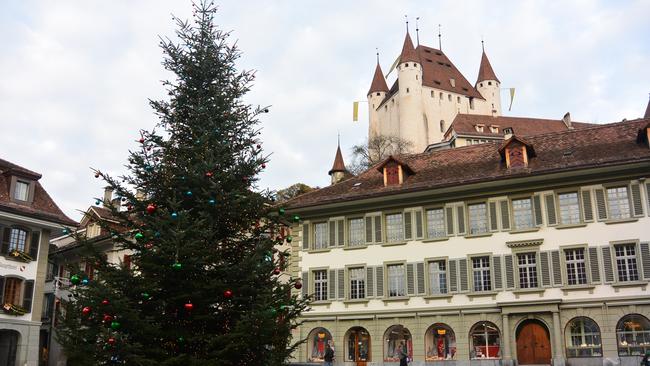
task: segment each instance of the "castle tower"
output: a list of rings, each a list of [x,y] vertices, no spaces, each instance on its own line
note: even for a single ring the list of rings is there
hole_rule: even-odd
[[[344,163],[340,147],[340,143],[339,142],[337,149],[334,162],[332,168],[328,173],[331,177],[331,184],[333,185],[340,182],[344,180],[350,176],[350,174],[347,170]]]
[[[368,137],[371,138],[380,134],[382,134],[379,124],[379,117],[377,109],[384,99],[389,90],[377,57],[377,63],[372,82],[367,95],[369,110],[369,132]]]
[[[500,116],[501,114],[500,82],[493,69],[483,48],[479,71],[477,80],[475,87],[486,100],[488,103],[489,110],[493,116]]]
[[[397,68],[398,72],[398,80],[399,94],[398,98],[399,106],[398,121],[399,131],[398,136],[403,139],[410,141],[413,145],[414,151],[422,151],[428,144],[428,129],[427,122],[425,118],[422,97],[422,64],[408,32],[407,32]]]

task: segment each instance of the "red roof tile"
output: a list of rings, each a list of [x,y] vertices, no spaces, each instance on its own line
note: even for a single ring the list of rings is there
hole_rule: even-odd
[[[412,41],[410,36],[407,31],[400,57],[400,63],[407,62],[421,62],[416,52]]]
[[[477,84],[482,81],[487,80],[495,80],[498,82],[500,82],[492,68],[485,51],[483,51],[477,80]]]
[[[508,127],[512,127],[516,135],[523,136],[528,136],[553,132],[566,131],[568,129],[562,120],[556,120],[521,117],[494,116],[484,115],[458,114],[453,121],[444,137],[448,139],[452,131],[459,135],[483,136],[502,137],[504,128]],[[594,124],[578,122],[572,122],[573,129],[582,129],[588,127],[595,126]],[[478,132],[476,128],[477,123],[485,126],[483,132]],[[499,126],[498,134],[491,132],[490,126]]]
[[[512,171],[506,168],[498,151],[501,142],[488,143],[426,153],[400,156],[401,161],[409,165],[415,174],[408,177],[402,185],[384,187],[382,174],[374,167],[344,182],[312,191],[287,202],[286,206],[290,209],[383,196],[400,193],[417,191],[482,182],[502,180],[514,177],[548,174],[554,172],[622,164],[642,161],[650,163],[650,149],[645,145],[636,142],[638,130],[650,122],[648,118],[538,135],[529,137],[525,140],[535,148],[536,156],[530,161],[527,169]]]
[[[337,149],[334,162],[332,168],[328,173],[330,175],[334,172],[347,172],[347,170],[345,166],[340,148],[340,144],[337,148]]]
[[[387,84],[380,66],[379,62],[377,62],[376,68],[370,88],[367,95],[374,92],[388,92],[389,90]]]

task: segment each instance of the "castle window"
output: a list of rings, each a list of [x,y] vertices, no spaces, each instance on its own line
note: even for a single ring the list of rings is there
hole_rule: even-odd
[[[445,128],[445,124],[444,120],[441,120],[440,123],[440,130],[443,134],[444,133],[446,129]]]
[[[478,125],[475,125],[475,128],[477,132],[484,132],[484,125],[480,124],[476,124]]]
[[[409,88],[406,88],[406,93],[409,93]]]
[[[492,133],[499,133],[499,127],[497,126],[490,126],[490,129]]]
[[[435,95],[433,94],[435,94],[433,90],[432,89],[431,94],[432,99]]]
[[[410,65],[407,63],[406,62],[405,67],[408,67]]]
[[[448,101],[452,101],[452,95],[450,94],[448,94]]]
[[[438,52],[436,52],[436,55],[442,56],[442,53]]]
[[[434,62],[430,59],[426,59],[427,62]]]
[[[439,94],[439,99],[442,100],[443,98],[443,94],[441,91]]]
[[[492,83],[491,81],[490,81],[488,81],[488,85],[490,85],[491,87]]]
[[[453,87],[457,86],[455,84],[455,79],[451,78],[450,79],[450,85]]]
[[[380,92],[377,92],[376,95],[379,96],[380,96]]]
[[[416,80],[419,80],[419,76],[416,74],[415,76]]]
[[[458,95],[457,99],[457,103],[461,103],[461,99]]]
[[[474,107],[474,98],[470,97],[469,99],[470,109],[472,109],[473,111]]]

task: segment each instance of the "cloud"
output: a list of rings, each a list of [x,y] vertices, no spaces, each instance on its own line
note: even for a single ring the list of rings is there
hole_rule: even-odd
[[[512,115],[559,118],[569,110],[574,120],[608,122],[639,117],[645,108],[650,79],[646,66],[650,63],[649,25],[644,19],[650,8],[648,1],[599,2],[589,1],[546,2],[509,0],[496,4],[471,1],[408,1],[308,2],[255,0],[245,2],[223,1],[216,19],[222,29],[233,31],[231,38],[243,51],[240,67],[257,70],[257,80],[246,101],[261,105],[272,105],[270,113],[262,116],[264,150],[273,155],[259,185],[278,189],[299,181],[312,185],[326,186],[339,132],[344,153],[367,136],[367,120],[351,123],[351,102],[364,99],[374,68],[376,47],[385,72],[400,51],[404,34],[403,14],[408,14],[414,31],[414,18],[420,16],[420,42],[437,47],[437,24],[442,24],[444,51],[471,82],[475,81],[480,57],[480,41],[483,36],[490,59],[504,86],[518,88]],[[102,183],[92,177],[90,166],[114,173],[123,173],[128,150],[137,147],[138,130],[151,128],[156,122],[147,100],[165,97],[159,81],[170,76],[162,69],[158,35],[173,35],[172,13],[184,18],[191,16],[190,1],[121,0],[108,2],[34,1],[0,3],[0,41],[4,46],[0,64],[0,157],[43,173],[42,183],[66,213],[75,218],[101,194]]]

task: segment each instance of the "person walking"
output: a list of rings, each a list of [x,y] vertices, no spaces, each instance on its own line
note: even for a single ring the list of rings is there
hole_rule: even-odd
[[[402,366],[408,366],[408,354],[406,345],[403,343],[401,343],[398,349],[399,365]]]
[[[332,366],[333,364],[334,356],[334,352],[329,343],[327,343],[325,347],[324,358],[324,366]]]
[[[645,355],[644,356],[641,361],[640,366],[650,366],[650,351],[647,351]]]

